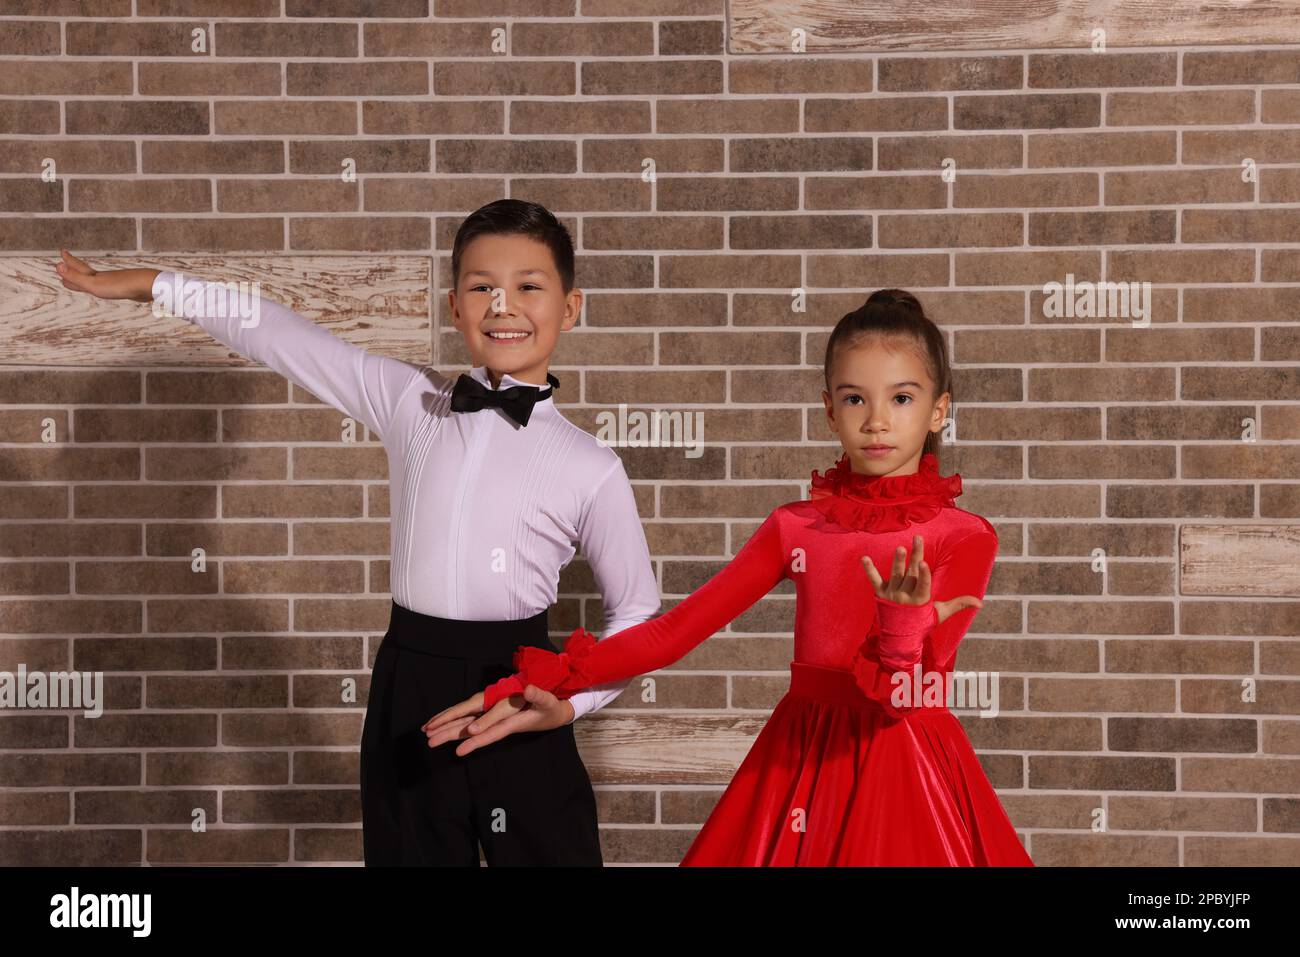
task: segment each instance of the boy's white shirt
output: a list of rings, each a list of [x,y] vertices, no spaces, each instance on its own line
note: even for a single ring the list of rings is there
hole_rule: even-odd
[[[536,402],[527,427],[519,427],[498,408],[455,414],[448,409],[454,381],[427,367],[372,353],[340,338],[280,303],[184,275],[184,295],[177,292],[177,273],[163,271],[153,283],[154,300],[248,358],[271,369],[365,425],[381,438],[388,456],[391,491],[391,589],[396,603],[426,615],[474,620],[507,620],[529,617],[556,603],[559,572],[575,555],[574,540],[579,541],[601,596],[605,623],[602,639],[652,617],[660,608],[659,591],[630,483],[618,454],[561,416],[551,396]],[[613,702],[631,682],[618,681],[585,689],[569,698],[577,718]],[[257,325],[245,325],[237,306],[256,305]],[[486,369],[479,365],[469,375],[492,389]],[[499,389],[519,385],[541,388],[504,374]]]

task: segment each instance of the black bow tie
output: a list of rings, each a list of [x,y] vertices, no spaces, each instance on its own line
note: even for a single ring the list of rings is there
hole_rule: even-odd
[[[525,385],[514,386],[501,390],[490,389],[468,374],[461,374],[455,384],[450,407],[453,412],[473,412],[490,406],[500,408],[522,426],[526,426],[535,403],[550,396],[560,384],[557,378],[548,373],[547,378],[549,385],[543,389],[535,386]]]

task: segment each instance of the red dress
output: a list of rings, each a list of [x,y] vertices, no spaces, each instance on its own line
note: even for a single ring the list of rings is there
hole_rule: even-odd
[[[1032,865],[956,716],[943,704],[892,701],[894,671],[951,674],[958,647],[978,609],[963,608],[939,624],[933,602],[968,594],[983,598],[999,543],[990,523],[953,505],[962,488],[960,476],[939,477],[935,456],[926,453],[915,474],[873,477],[852,473],[846,456],[824,475],[812,474],[812,499],[784,504],[772,512],[726,567],[667,613],[599,641],[583,628],[572,632],[562,653],[522,647],[514,659],[519,672],[485,689],[484,710],[531,682],[564,698],[585,687],[644,674],[678,660],[747,609],[787,576],[795,582],[796,606],[791,683],[685,856],[681,865],[736,866],[833,865],[935,866]],[[923,557],[932,570],[931,602],[917,607],[877,599],[859,557],[869,554],[883,580],[889,580],[895,547],[905,544],[910,568],[913,533],[923,537]]]

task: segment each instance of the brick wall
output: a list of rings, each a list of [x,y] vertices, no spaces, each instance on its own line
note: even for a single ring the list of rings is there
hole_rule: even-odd
[[[368,2],[0,1],[0,669],[103,669],[109,710],[98,720],[41,710],[0,712],[0,863],[359,862],[357,754],[369,664],[388,620],[386,460],[372,437],[343,447],[337,413],[273,373],[243,365],[182,325],[153,322],[144,306],[91,302],[63,291],[51,269],[61,245],[106,265],[146,264],[220,278],[230,263],[365,347],[463,370],[460,336],[440,317],[454,229],[469,210],[507,194],[547,204],[573,231],[588,309],[555,356],[565,414],[585,427],[616,404],[686,404],[706,411],[706,453],[623,448],[668,606],[711,576],[775,505],[803,495],[808,474],[838,456],[820,410],[820,370],[828,328],[872,289],[896,284],[915,291],[948,333],[956,374],[956,437],[941,458],[966,480],[961,504],[997,525],[1003,553],[957,667],[1001,671],[1001,717],[962,720],[1037,864],[1298,864],[1300,414],[1300,48],[1152,47],[1144,50],[729,54],[721,1]],[[656,705],[625,697],[577,729],[599,796],[607,862],[677,862],[786,684],[794,596],[788,582],[662,676]],[[1068,281],[1152,282],[1151,322],[1044,315],[1044,285]],[[580,560],[565,569],[555,634],[601,622],[591,576]],[[212,574],[190,572],[195,542],[208,549]],[[359,701],[340,705],[338,686],[356,678]]]

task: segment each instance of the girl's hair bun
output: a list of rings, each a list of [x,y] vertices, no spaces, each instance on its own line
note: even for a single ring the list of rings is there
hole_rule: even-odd
[[[872,293],[866,301],[865,305],[895,306],[914,311],[919,314],[923,314],[923,309],[919,301],[913,294],[901,289],[881,289]]]

